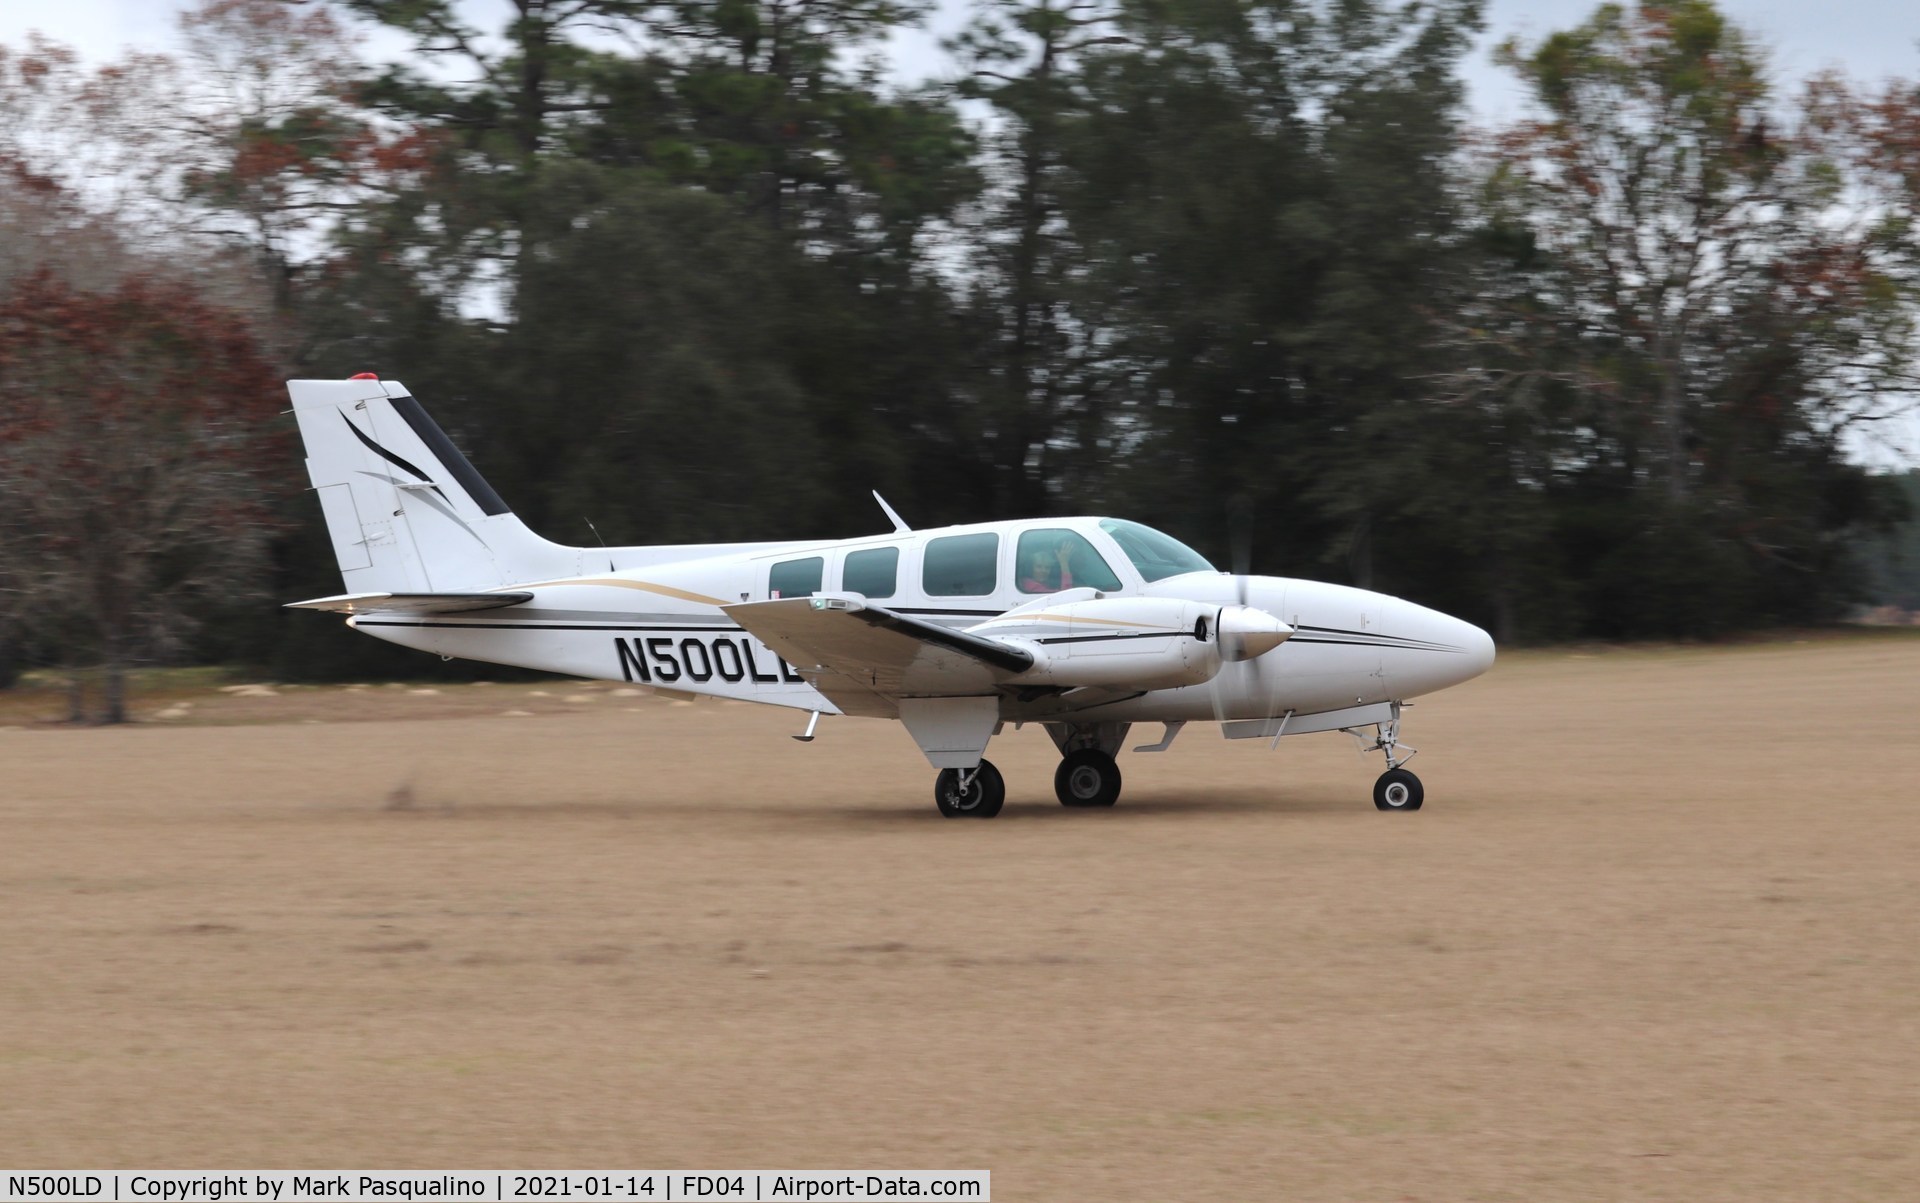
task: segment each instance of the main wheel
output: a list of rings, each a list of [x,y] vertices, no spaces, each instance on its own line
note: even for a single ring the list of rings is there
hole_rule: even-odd
[[[1373,793],[1376,808],[1383,811],[1415,811],[1422,808],[1424,797],[1424,791],[1420,780],[1409,771],[1402,769],[1392,769],[1382,774],[1375,783]]]
[[[943,769],[936,778],[935,799],[941,814],[947,818],[964,817],[991,818],[996,816],[1003,806],[1005,794],[1004,781],[998,769],[989,761],[982,759],[964,790],[961,785],[961,770]]]
[[[1098,749],[1082,749],[1065,756],[1056,771],[1054,782],[1057,797],[1063,805],[1071,807],[1110,807],[1117,801],[1122,785],[1121,773],[1113,757]]]

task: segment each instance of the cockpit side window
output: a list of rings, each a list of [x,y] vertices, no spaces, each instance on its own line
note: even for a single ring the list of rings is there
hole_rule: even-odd
[[[1077,587],[1088,587],[1104,591],[1120,590],[1122,584],[1091,543],[1079,533],[1062,527],[1024,531],[1018,543],[1016,558],[1016,576],[1020,593],[1044,594]]]
[[[1144,525],[1119,519],[1103,519],[1099,525],[1116,541],[1122,551],[1146,581],[1150,582],[1185,573],[1217,571],[1205,558],[1174,538]]]

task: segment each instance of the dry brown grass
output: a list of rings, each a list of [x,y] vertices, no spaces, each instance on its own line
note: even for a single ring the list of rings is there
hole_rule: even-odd
[[[1011,796],[1000,820],[945,822],[932,808],[929,769],[893,725],[829,719],[813,746],[788,741],[801,716],[742,706],[683,706],[566,686],[292,691],[254,699],[202,693],[187,717],[117,731],[0,727],[0,1148],[12,1167],[944,1167],[993,1169],[999,1199],[1910,1199],[1920,1178],[1920,739],[1920,640],[1890,636],[1715,649],[1511,655],[1486,679],[1425,701],[1408,718],[1430,804],[1420,815],[1379,815],[1366,798],[1377,768],[1336,735],[1229,745],[1191,728],[1168,755],[1123,757],[1128,793],[1112,813],[1066,812],[1051,799],[1052,746],[1031,729],[995,743]]]

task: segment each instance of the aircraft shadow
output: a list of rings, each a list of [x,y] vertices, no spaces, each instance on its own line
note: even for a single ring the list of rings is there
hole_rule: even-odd
[[[1308,793],[1290,793],[1249,789],[1183,792],[1152,791],[1123,797],[1115,807],[1081,809],[1062,806],[1050,798],[1011,797],[995,822],[1020,821],[1067,822],[1125,822],[1133,818],[1146,819],[1172,815],[1293,814],[1320,814],[1353,811],[1365,798]],[[919,807],[904,803],[897,807],[784,806],[780,814],[809,813],[824,816],[836,814],[848,820],[875,825],[918,822],[946,823],[930,803]]]
[[[591,818],[629,820],[706,816],[718,821],[741,819],[833,820],[881,826],[945,822],[928,799],[922,803],[917,791],[903,791],[897,802],[847,801],[825,797],[778,802],[704,801],[666,797],[620,801],[559,799],[521,802],[438,800],[400,811],[388,810],[398,819],[430,820],[525,819],[553,820]],[[1354,812],[1364,808],[1365,799],[1330,793],[1302,793],[1249,788],[1185,792],[1159,790],[1127,795],[1113,808],[1067,808],[1048,796],[1011,797],[996,822],[1120,822],[1180,815],[1300,815]]]

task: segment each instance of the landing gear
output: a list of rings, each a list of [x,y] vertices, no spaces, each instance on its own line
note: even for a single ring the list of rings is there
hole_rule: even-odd
[[[998,769],[989,761],[982,759],[975,769],[943,769],[936,778],[935,799],[941,814],[948,818],[966,817],[991,818],[1000,814],[1005,798],[1004,780]]]
[[[1061,804],[1070,807],[1111,807],[1117,801],[1123,781],[1114,757],[1096,748],[1084,748],[1065,755],[1056,772],[1054,782],[1056,794]]]
[[[1376,808],[1383,811],[1415,811],[1421,808],[1424,798],[1423,786],[1417,776],[1404,769],[1390,769],[1379,777],[1374,786],[1373,795]]]
[[[1391,706],[1391,716],[1387,722],[1377,724],[1375,738],[1370,745],[1356,729],[1346,729],[1361,745],[1360,752],[1382,751],[1388,768],[1375,782],[1373,793],[1375,807],[1382,811],[1416,811],[1422,808],[1424,797],[1424,789],[1418,777],[1401,767],[1416,754],[1417,750],[1399,743],[1398,738],[1402,704],[1397,702]]]
[[[1063,806],[1081,808],[1112,807],[1121,792],[1122,777],[1114,756],[1122,748],[1131,724],[1114,722],[1079,724],[1052,722],[1045,725],[1062,756],[1054,781],[1056,795]]]

